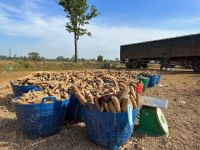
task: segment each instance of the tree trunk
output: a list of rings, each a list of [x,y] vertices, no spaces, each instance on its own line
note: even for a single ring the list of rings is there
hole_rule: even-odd
[[[76,33],[74,33],[74,37],[75,51],[75,58],[74,62],[78,62],[78,55],[77,42],[77,38]]]

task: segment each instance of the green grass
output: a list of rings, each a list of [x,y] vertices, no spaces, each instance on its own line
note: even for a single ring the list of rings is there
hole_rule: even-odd
[[[93,69],[101,69],[101,67],[102,65],[96,62],[85,62],[81,63],[65,62],[48,61],[42,62],[22,61],[0,61],[0,72],[9,71],[11,70],[8,68],[12,67],[12,71],[48,71],[54,71],[71,70],[76,70]]]

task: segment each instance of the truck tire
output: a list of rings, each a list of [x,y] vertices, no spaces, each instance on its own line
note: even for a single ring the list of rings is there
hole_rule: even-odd
[[[195,60],[192,65],[193,70],[196,72],[200,72],[200,60]]]
[[[131,63],[131,67],[134,69],[139,69],[140,68],[138,62],[136,61],[132,61]]]
[[[142,64],[141,66],[146,69],[147,67],[148,69],[148,64]]]
[[[127,63],[125,64],[127,69],[130,69],[132,67],[130,63]]]

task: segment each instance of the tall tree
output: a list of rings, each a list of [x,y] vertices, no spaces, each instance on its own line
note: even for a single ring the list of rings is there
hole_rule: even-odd
[[[29,59],[33,61],[37,61],[40,60],[40,54],[36,52],[30,52],[32,53],[28,53],[28,55]]]
[[[78,60],[78,52],[77,41],[79,40],[80,36],[86,35],[91,36],[91,33],[86,30],[88,29],[84,28],[83,29],[84,25],[89,24],[89,21],[93,18],[99,15],[98,14],[96,7],[94,5],[90,6],[88,5],[87,0],[59,0],[59,2],[58,4],[62,6],[64,8],[64,12],[68,15],[66,17],[69,19],[66,25],[66,30],[70,33],[74,32],[74,36],[75,54],[75,62],[79,61]]]
[[[97,61],[102,62],[103,62],[103,57],[104,56],[100,55],[97,57]]]
[[[64,61],[65,59],[63,56],[59,56],[55,59],[58,61]]]

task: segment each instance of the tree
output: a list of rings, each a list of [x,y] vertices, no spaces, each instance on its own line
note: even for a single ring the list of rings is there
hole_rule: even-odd
[[[20,60],[26,61],[28,58],[25,56],[20,56]]]
[[[87,60],[84,58],[79,59],[82,61],[80,62],[85,62]]]
[[[68,62],[70,61],[70,58],[69,59],[68,57],[64,59]]]
[[[117,62],[120,62],[119,58],[115,58],[116,63]]]
[[[30,52],[32,53],[28,53],[28,55],[29,59],[33,61],[37,61],[40,60],[40,56],[39,53],[35,52]]]
[[[102,62],[103,62],[103,57],[104,56],[100,55],[97,57],[97,61]]]
[[[4,55],[0,55],[0,60],[8,60],[8,57]]]
[[[91,36],[91,33],[87,31],[88,30],[84,28],[83,29],[84,25],[89,24],[89,21],[93,18],[99,15],[98,14],[96,7],[94,5],[90,6],[87,4],[87,0],[59,0],[59,2],[58,4],[62,6],[64,8],[64,12],[68,15],[66,16],[69,20],[66,25],[66,30],[70,33],[72,33],[73,31],[74,37],[75,55],[75,60],[73,61],[77,62],[78,60],[78,52],[77,43],[80,37],[81,36],[86,35]],[[89,8],[90,10],[90,11],[88,10]]]
[[[63,56],[59,56],[55,59],[58,61],[64,61],[65,59]]]

